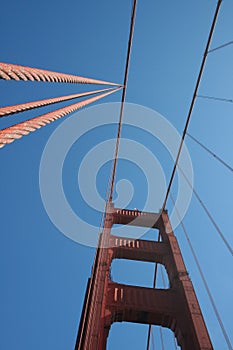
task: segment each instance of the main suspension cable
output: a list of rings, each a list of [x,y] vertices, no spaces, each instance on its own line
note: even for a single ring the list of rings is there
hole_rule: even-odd
[[[109,88],[111,89],[106,89],[90,91],[76,94],[61,96],[53,98],[46,99],[29,102],[24,103],[20,104],[3,107],[0,108],[0,118],[8,116],[13,114],[22,112],[33,109],[38,108],[57,103],[62,102],[68,101],[79,98],[100,93],[109,91],[115,89],[113,88]]]
[[[122,88],[117,88],[110,91],[101,94],[70,105],[39,116],[11,126],[7,128],[0,130],[0,148],[1,148],[10,143],[30,133],[35,131],[48,124],[69,114],[101,99],[117,91]]]
[[[187,133],[188,136],[199,145],[210,154],[221,163],[232,172],[233,172],[233,168],[224,161],[218,156],[209,149],[194,137],[191,134]]]
[[[186,175],[179,165],[178,164],[179,169],[183,175],[187,183],[192,190],[194,194],[204,210],[207,215],[218,233],[220,237],[229,251],[231,255],[233,255],[233,251],[230,245],[227,240],[224,236],[222,232],[210,213],[205,204],[204,204],[196,190],[194,189]]]
[[[165,209],[166,204],[168,197],[174,178],[176,170],[179,160],[183,145],[186,134],[190,121],[194,105],[196,98],[197,93],[200,83],[204,68],[210,45],[214,30],[222,0],[218,0],[217,6],[215,12],[210,31],[207,42],[202,61],[200,69],[196,83],[193,95],[185,125],[182,136],[177,155],[173,169],[169,183],[165,198],[163,205],[163,209]]]
[[[170,197],[173,204],[179,220],[180,220],[181,226],[183,230],[185,237],[187,241],[192,254],[198,270],[209,298],[220,327],[222,331],[223,335],[228,346],[229,350],[232,350],[231,343],[224,326],[219,313],[212,295],[209,288],[203,272],[200,264],[192,244],[185,226],[181,218],[178,208],[176,207],[174,199],[171,193],[170,192]]]
[[[111,177],[111,186],[110,188],[108,202],[112,201],[114,186],[118,156],[120,139],[121,134],[122,124],[123,115],[125,99],[127,86],[129,67],[131,52],[132,46],[133,36],[135,21],[136,14],[137,0],[134,0],[132,9],[131,18],[130,31],[128,43],[126,62],[124,80],[123,90],[122,92],[121,105],[119,121],[118,126],[117,136],[115,150],[113,166]]]
[[[15,80],[20,81],[18,80],[28,81],[26,80],[35,81],[50,82],[55,83],[90,84],[121,86],[119,84],[90,78],[57,72],[41,69],[24,66],[0,62],[0,79],[9,80]]]

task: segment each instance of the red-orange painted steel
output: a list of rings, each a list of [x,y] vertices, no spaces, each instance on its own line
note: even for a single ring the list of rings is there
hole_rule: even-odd
[[[116,210],[113,214],[113,223],[116,224],[116,223],[125,225],[140,226],[145,227],[158,228],[158,221],[160,217],[160,214],[155,213],[143,212],[137,210],[133,210],[117,209]]]
[[[169,328],[173,331],[182,350],[213,350],[206,326],[194,290],[192,283],[188,275],[177,240],[172,231],[167,212],[163,211],[159,214],[117,209],[110,203],[107,208],[104,228],[100,240],[97,252],[98,252],[93,271],[86,295],[83,312],[76,344],[75,350],[102,350],[106,348],[109,331],[113,322],[132,322],[158,325]],[[164,290],[124,285],[112,282],[110,276],[111,261],[116,258],[156,262],[164,265],[168,275],[170,287]],[[137,220],[140,225],[148,221],[145,227],[155,227],[154,221],[150,218],[156,218],[156,227],[162,236],[162,242],[157,242],[119,237],[111,235],[111,228],[113,224],[132,224],[132,220]]]
[[[92,84],[111,85],[117,86],[117,84],[110,82],[79,76],[50,71],[41,69],[28,67],[19,65],[4,63],[0,62],[0,79],[11,80],[11,79],[16,80],[21,80],[28,81],[26,80],[37,81],[67,83]]]
[[[99,90],[91,91],[75,94],[53,98],[46,99],[20,104],[9,106],[4,107],[0,108],[0,117],[6,116],[24,111],[56,103],[74,99],[87,96],[94,94],[110,91],[112,89],[101,89],[103,90]]]
[[[56,110],[31,119],[21,123],[11,126],[0,131],[0,148],[22,137],[23,136],[28,134],[58,119],[63,117],[68,114],[84,107],[87,105],[92,103],[120,89],[121,88],[117,88],[102,94],[79,102]]]

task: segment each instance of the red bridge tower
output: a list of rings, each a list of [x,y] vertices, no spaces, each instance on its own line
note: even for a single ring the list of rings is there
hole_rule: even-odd
[[[75,350],[101,350],[106,349],[108,334],[112,323],[125,321],[155,325],[170,328],[174,333],[178,343],[182,350],[213,350],[211,342],[192,283],[188,275],[177,240],[171,228],[167,212],[156,213],[142,212],[135,210],[128,210],[116,209],[111,202],[107,207],[103,231],[100,237],[91,277],[88,282],[84,304],[76,343]],[[170,285],[169,289],[157,289],[126,285],[113,282],[110,277],[111,260],[120,258],[152,262],[163,264],[167,272]],[[161,242],[125,238],[111,235],[111,227],[116,224],[130,225],[148,227],[158,229],[162,238]]]

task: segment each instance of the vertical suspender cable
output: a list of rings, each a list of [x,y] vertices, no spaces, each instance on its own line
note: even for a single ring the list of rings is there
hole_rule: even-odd
[[[126,92],[128,77],[129,67],[131,52],[133,37],[134,27],[136,14],[137,0],[134,0],[132,10],[131,17],[130,32],[129,36],[127,54],[125,70],[124,81],[121,103],[120,115],[119,119],[117,137],[115,150],[114,159],[111,177],[111,184],[108,201],[111,202],[113,194],[115,178],[117,162],[119,149],[120,138],[121,134],[122,122],[124,107]]]
[[[162,350],[165,350],[163,338],[162,327],[160,327],[159,330],[160,334],[160,338],[161,342]]]
[[[114,156],[114,160],[111,174],[109,178],[109,186],[110,190],[107,189],[107,202],[105,206],[105,212],[104,212],[102,217],[100,226],[104,226],[103,222],[105,217],[107,205],[107,203],[112,201],[112,197],[113,193],[115,177],[118,154],[121,131],[123,114],[123,113],[126,91],[128,76],[130,57],[132,44],[134,27],[136,11],[137,0],[134,0],[133,6],[132,7],[131,18],[130,31],[129,36],[127,53],[125,70],[123,90],[122,94],[120,114],[118,126],[117,137]],[[98,257],[96,257],[96,269],[92,274],[92,282],[93,284],[96,279],[98,274],[99,262],[103,253],[102,249],[101,251],[100,242],[99,244],[100,252]]]
[[[160,264],[160,269],[163,283],[163,287],[166,288],[166,286],[164,272],[161,265]],[[175,335],[173,332],[174,349],[177,350],[177,347]],[[162,334],[162,327],[160,327],[161,329],[161,336]]]
[[[186,134],[190,121],[193,109],[197,94],[200,83],[204,68],[209,49],[214,30],[222,0],[218,0],[217,6],[215,12],[210,31],[207,42],[202,61],[200,69],[196,83],[193,95],[188,114],[183,132],[177,155],[170,180],[163,205],[163,209],[165,209],[166,204],[170,190],[172,185],[176,170],[179,160],[183,145]]]
[[[168,187],[165,197],[162,209],[163,210],[165,209],[167,200],[169,195],[175,174],[177,165],[178,165],[179,159],[182,149],[184,141],[189,124],[191,117],[197,93],[200,83],[205,64],[212,37],[217,19],[220,7],[222,0],[218,0],[217,6],[215,12],[210,31],[207,42],[202,61],[199,73],[193,95],[191,103],[186,121],[182,136],[177,155],[176,159]],[[148,332],[147,345],[147,350],[149,350],[150,337],[151,331],[151,326],[150,324]],[[156,282],[157,268],[157,264],[155,265],[154,280],[154,287],[155,289]],[[158,241],[160,240],[160,236],[159,234]]]
[[[147,344],[146,349],[147,350],[151,349],[150,348],[150,341],[152,330],[152,325],[150,324],[148,328]],[[157,273],[158,269],[158,265],[156,262],[155,264],[154,276],[153,283],[153,289],[155,289],[156,285]],[[160,232],[159,232],[157,241],[159,242],[161,237],[161,236]]]
[[[155,350],[155,341],[154,337],[153,328],[151,333],[152,335],[152,349]]]

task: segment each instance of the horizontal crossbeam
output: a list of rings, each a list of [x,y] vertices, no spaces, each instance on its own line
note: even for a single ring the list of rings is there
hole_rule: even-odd
[[[144,212],[137,210],[132,210],[118,209],[116,208],[112,214],[113,218],[113,224],[119,224],[137,226],[147,227],[159,229],[160,227],[160,222],[159,220],[161,215],[160,213],[156,213]]]

